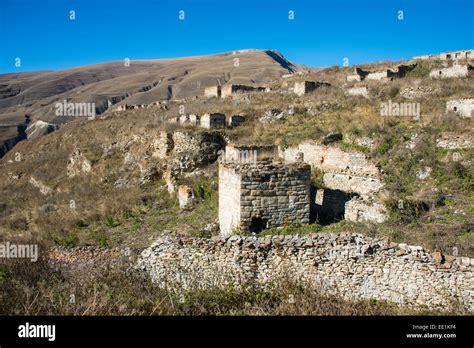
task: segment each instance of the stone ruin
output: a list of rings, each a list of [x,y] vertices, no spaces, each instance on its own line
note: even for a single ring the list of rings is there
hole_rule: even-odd
[[[471,118],[474,108],[474,99],[469,99],[465,98],[467,99],[448,100],[446,104],[446,111],[451,111],[456,113],[460,115],[461,117],[466,118]]]
[[[222,87],[222,91],[221,96],[223,98],[230,97],[234,95],[239,93],[254,92],[262,92],[266,90],[266,88],[264,87],[255,87],[247,85],[227,84]]]
[[[354,69],[354,74],[346,76],[347,81],[350,82],[368,80],[389,81],[394,79],[392,78],[403,78],[407,73],[415,68],[417,64],[398,64],[395,68],[372,72],[368,71],[365,71],[360,68],[356,67]]]
[[[458,51],[445,52],[435,55],[431,55],[431,54],[413,57],[413,60],[435,60],[450,61],[469,60],[473,60],[474,58],[474,50],[460,50]]]
[[[343,218],[350,221],[368,221],[380,223],[388,219],[388,214],[383,204],[378,200],[378,194],[384,186],[379,176],[379,169],[364,153],[343,151],[339,147],[322,145],[311,142],[306,142],[293,147],[279,150],[279,155],[287,163],[292,163],[300,161],[310,164],[312,168],[317,168],[323,172],[323,181],[325,189],[316,188],[311,197],[312,213],[319,222],[324,224],[336,221]]]
[[[360,68],[356,67],[354,69],[354,74],[348,75],[346,79],[347,79],[348,82],[352,82],[361,81],[368,75],[368,72],[365,71]]]
[[[321,145],[309,142],[285,149],[268,146],[241,146],[231,145],[226,147],[224,156],[220,158],[219,179],[219,200],[220,204],[219,217],[222,233],[227,234],[236,228],[254,232],[267,228],[290,223],[302,223],[307,220],[302,209],[309,215],[309,222],[317,221],[323,225],[345,219],[351,221],[366,221],[380,223],[388,219],[388,212],[377,195],[384,186],[379,176],[379,168],[369,160],[365,154],[354,152],[346,152],[337,147]],[[289,190],[301,190],[302,182],[281,173],[286,170],[290,173],[295,173],[291,166],[300,166],[309,172],[309,168],[317,168],[323,172],[324,189],[309,185],[309,200],[295,210],[297,220],[285,218],[269,220],[265,205],[270,204],[275,211],[283,210],[288,215],[288,202],[292,202],[291,198],[285,199]],[[267,180],[275,181],[274,186],[283,177],[286,181],[286,188],[278,193],[268,191],[266,181],[260,177],[267,175]],[[252,217],[260,218],[258,228],[252,226]],[[271,167],[275,172],[275,179],[271,174]],[[311,167],[304,167],[307,163]],[[264,183],[261,189],[260,183]]]
[[[200,119],[200,125],[201,127],[206,129],[221,128],[225,128],[226,124],[226,117],[224,114],[218,113],[207,113],[203,115],[202,115]]]
[[[456,64],[451,67],[444,68],[440,69],[435,69],[430,72],[429,76],[433,79],[459,78],[466,77],[469,75],[469,71],[472,70],[472,67],[468,65],[462,65]]]
[[[221,113],[207,113],[201,116],[194,114],[185,115],[185,114],[168,119],[168,123],[177,124],[184,126],[189,125],[196,126],[207,129],[214,129],[230,127],[237,127],[244,123],[246,119],[245,116],[237,115],[233,115],[228,117]]]
[[[221,96],[221,86],[209,86],[211,87],[206,87],[204,91],[204,96],[209,98],[213,97],[220,98]]]
[[[313,81],[298,81],[300,82],[295,82],[293,90],[294,93],[299,96],[302,96],[321,87],[325,86],[329,86],[329,83]]]
[[[474,59],[474,50],[459,50],[461,51],[456,51],[441,53],[439,55],[439,59],[444,60],[470,60]]]
[[[227,122],[227,126],[233,128],[231,127],[236,127],[241,125],[241,124],[245,122],[245,116],[239,115],[231,115],[233,116],[229,116]]]
[[[219,216],[220,234],[227,235],[234,233],[238,230],[257,233],[265,229],[292,224],[306,224],[310,222],[310,166],[301,163],[293,164],[285,164],[269,159],[252,163],[224,162],[219,163]]]

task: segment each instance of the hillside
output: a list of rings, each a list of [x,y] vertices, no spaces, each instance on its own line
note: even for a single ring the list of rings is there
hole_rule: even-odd
[[[29,115],[32,123],[38,120],[55,123],[64,123],[63,119],[55,114],[55,103],[66,101],[74,103],[94,103],[96,114],[102,114],[109,106],[119,102],[134,104],[147,104],[159,101],[188,98],[202,95],[206,87],[218,84],[237,83],[252,85],[263,85],[276,78],[300,69],[288,61],[279,52],[266,50],[242,50],[214,55],[170,59],[110,62],[57,71],[46,71],[4,74],[0,75],[0,157],[9,150],[15,142],[24,138],[17,130],[17,124],[23,124],[25,115]]]
[[[473,231],[472,119],[446,112],[446,102],[451,99],[473,96],[474,87],[472,77],[435,80],[428,79],[429,70],[443,66],[439,61],[417,63],[416,69],[402,78],[386,81],[347,82],[346,77],[353,72],[351,68],[331,67],[303,75],[297,74],[283,78],[278,75],[287,70],[265,52],[250,52],[242,57],[264,57],[269,64],[261,71],[261,65],[244,67],[245,72],[260,71],[246,82],[267,81],[272,90],[265,93],[241,93],[227,99],[198,97],[192,100],[168,101],[166,110],[158,106],[117,112],[109,109],[100,118],[90,121],[81,119],[67,124],[51,134],[20,143],[0,161],[1,192],[0,227],[1,235],[33,237],[54,245],[88,245],[144,247],[164,233],[204,236],[217,235],[218,199],[217,157],[226,144],[277,145],[286,150],[309,141],[320,144],[329,132],[341,133],[342,139],[324,147],[329,151],[341,151],[344,156],[366,156],[368,165],[381,171],[377,178],[385,187],[371,199],[386,206],[389,218],[383,223],[340,220],[340,216],[333,222],[287,227],[283,233],[332,232],[347,231],[382,236],[451,253],[454,247],[463,255],[474,255]],[[180,115],[183,105],[185,114],[203,114],[207,112],[221,112],[227,115],[245,115],[247,121],[238,127],[216,130],[206,130],[196,126],[171,124],[167,121]],[[421,106],[421,117],[380,117],[380,105],[388,100],[395,102],[418,102]],[[175,193],[168,193],[171,184],[177,187],[185,184],[193,188],[196,199],[190,208],[180,209]],[[300,96],[292,92],[293,84],[301,80],[324,81],[330,85]],[[312,171],[312,184],[322,189],[334,184],[328,181],[323,167]],[[199,76],[199,68],[192,69],[190,61],[200,61],[205,58],[180,59],[176,64],[188,64],[190,72],[176,84],[185,86],[193,76]],[[393,61],[359,66],[367,71],[394,66]],[[367,87],[368,96],[349,96],[346,91],[357,86]],[[231,53],[208,58],[232,61]],[[98,90],[97,82],[76,89]],[[175,143],[171,150],[163,147],[170,139]],[[245,74],[236,71],[231,78],[235,80]],[[159,93],[157,87],[147,92],[136,94]],[[263,233],[283,232],[279,229]],[[219,78],[216,67],[214,79]]]

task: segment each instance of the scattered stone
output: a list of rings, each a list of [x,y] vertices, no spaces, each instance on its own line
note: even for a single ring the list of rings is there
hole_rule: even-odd
[[[287,113],[283,111],[277,109],[273,109],[265,112],[263,116],[258,119],[262,123],[271,123],[279,121],[284,120],[287,118]]]
[[[432,168],[427,166],[422,169],[417,170],[416,175],[417,178],[421,180],[424,180],[431,176]]]
[[[323,139],[322,143],[325,145],[339,141],[341,141],[343,137],[343,136],[341,133],[337,132],[330,132],[330,133],[326,135]]]

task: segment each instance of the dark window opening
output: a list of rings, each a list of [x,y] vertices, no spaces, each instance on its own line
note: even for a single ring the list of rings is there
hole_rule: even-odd
[[[267,228],[268,219],[264,219],[260,217],[253,217],[251,221],[251,224],[249,228],[250,232],[255,233],[259,233],[265,229]]]
[[[322,226],[334,223],[344,219],[345,211],[345,205],[349,200],[358,195],[352,192],[346,192],[338,190],[325,189],[320,192],[319,202],[316,202],[316,197],[317,191],[314,186],[311,191],[311,207],[310,222],[317,222]]]

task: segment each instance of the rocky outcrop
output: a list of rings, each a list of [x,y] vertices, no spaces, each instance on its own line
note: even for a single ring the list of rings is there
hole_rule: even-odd
[[[91,161],[86,158],[81,152],[78,148],[71,156],[68,161],[67,170],[67,175],[69,178],[73,178],[74,176],[79,175],[83,173],[90,173],[92,168]]]

